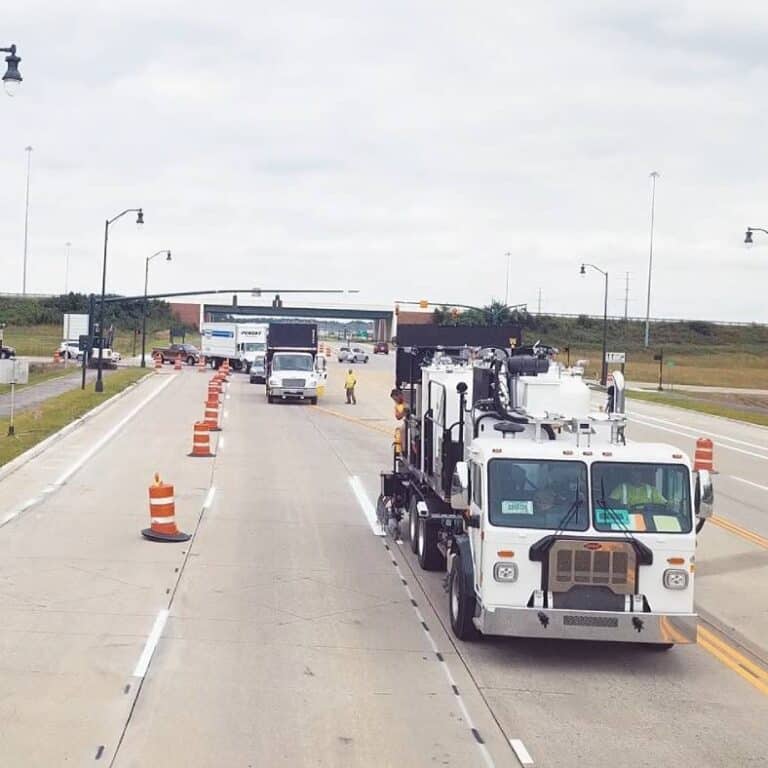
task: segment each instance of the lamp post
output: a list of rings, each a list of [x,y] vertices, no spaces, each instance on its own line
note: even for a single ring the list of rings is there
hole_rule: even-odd
[[[102,376],[103,358],[104,320],[104,305],[106,282],[106,271],[108,247],[108,237],[110,225],[126,214],[134,212],[137,213],[136,225],[143,225],[144,221],[143,216],[143,211],[140,207],[136,209],[127,209],[111,219],[105,221],[104,247],[101,296],[99,315],[99,346],[98,351],[97,374],[95,389],[96,392],[103,392],[103,380]]]
[[[604,300],[603,335],[602,344],[601,386],[605,386],[607,382],[607,364],[606,360],[607,348],[607,330],[608,318],[607,314],[608,304],[608,272],[590,263],[582,263],[580,270],[580,275],[586,275],[586,267],[589,267],[603,275],[605,287]]]
[[[651,209],[650,232],[649,260],[648,277],[647,300],[647,305],[645,327],[644,345],[647,349],[649,342],[650,301],[651,293],[652,266],[653,260],[653,244],[654,228],[655,206],[655,195],[656,181],[660,174],[654,170],[650,175],[652,182],[652,192]]]
[[[21,60],[16,54],[16,45],[14,43],[9,47],[0,48],[0,52],[8,53],[9,55],[4,58],[7,65],[6,71],[2,78],[3,84],[7,95],[13,96],[16,89],[23,79],[18,69],[18,65]]]
[[[749,245],[753,244],[753,232],[761,232],[768,235],[768,230],[763,228],[753,227],[748,227],[746,231],[745,236],[744,243]]]
[[[172,261],[171,251],[166,249],[157,252],[146,258],[145,269],[144,295],[143,306],[142,329],[142,341],[141,364],[142,369],[146,367],[146,361],[145,357],[146,349],[146,336],[147,314],[148,273],[150,261],[161,254],[167,254],[166,261]]]
[[[68,292],[68,278],[70,258],[71,249],[72,243],[68,241],[65,244],[66,249],[65,260],[64,292],[64,296],[66,296]]]
[[[26,295],[27,269],[28,247],[28,232],[29,210],[30,180],[32,146],[27,146],[25,150],[27,157],[26,184],[25,205],[24,239],[23,250],[23,268],[22,291],[22,295]]]
[[[511,262],[511,252],[506,252],[505,256],[506,258],[506,271],[505,294],[505,305],[508,305],[509,299],[509,285]]]

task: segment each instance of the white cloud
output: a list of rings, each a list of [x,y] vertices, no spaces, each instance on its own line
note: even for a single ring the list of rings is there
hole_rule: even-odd
[[[144,255],[170,246],[175,263],[152,272],[158,290],[257,284],[359,287],[367,303],[425,296],[473,303],[504,295],[505,251],[516,255],[510,300],[534,303],[541,285],[545,310],[598,313],[603,305],[600,276],[577,277],[579,262],[591,260],[611,272],[611,311],[623,311],[624,273],[632,273],[630,311],[643,314],[648,246],[649,171],[659,170],[653,312],[660,315],[768,321],[762,290],[768,276],[768,239],[747,253],[741,245],[745,225],[768,225],[768,196],[762,183],[766,161],[762,98],[768,77],[762,57],[768,14],[762,4],[681,3],[644,3],[639,10],[612,2],[466,3],[222,3],[136,2],[116,8],[112,4],[31,0],[5,13],[3,34],[19,46],[25,83],[15,100],[0,99],[0,155],[4,172],[0,195],[0,292],[20,288],[23,221],[24,145],[34,144],[30,236],[30,290],[55,291],[63,284],[64,241],[74,242],[70,285],[88,291],[98,286],[104,219],[127,207],[144,206],[147,224],[140,235],[127,218],[114,227],[110,249],[109,287],[126,293],[141,290]]]

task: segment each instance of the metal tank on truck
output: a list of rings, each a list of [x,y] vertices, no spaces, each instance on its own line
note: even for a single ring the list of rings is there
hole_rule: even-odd
[[[521,349],[516,329],[399,326],[396,383],[392,394],[401,423],[395,438],[392,470],[382,473],[377,515],[393,534],[407,517],[411,545],[423,570],[447,570],[451,628],[459,638],[469,639],[478,634],[636,642],[660,649],[696,642],[697,622],[694,606],[696,532],[712,513],[713,493],[709,471],[693,471],[689,458],[672,445],[627,440],[623,377],[616,371],[608,408],[595,411],[580,368],[568,369],[556,361],[556,350],[538,344]]]

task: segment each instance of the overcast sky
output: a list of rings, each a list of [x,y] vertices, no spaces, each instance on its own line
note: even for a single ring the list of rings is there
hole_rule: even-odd
[[[648,260],[651,170],[658,171],[652,315],[768,322],[768,235],[748,249],[742,243],[746,225],[768,227],[768,203],[765,105],[768,100],[768,3],[749,0],[629,3],[597,0],[524,3],[437,0],[236,2],[23,0],[3,7],[0,46],[17,43],[24,82],[14,99],[0,92],[0,293],[21,290],[26,146],[32,144],[28,292],[62,292],[66,241],[73,242],[68,287],[87,292],[99,287],[104,220],[129,207],[144,207],[146,224],[140,233],[128,215],[111,227],[108,291],[141,293],[145,256],[165,247],[173,250],[174,263],[152,262],[150,288],[160,291],[234,286],[359,288],[362,303],[425,298],[474,304],[505,297],[506,252],[513,254],[509,298],[535,309],[540,286],[543,311],[601,313],[603,284],[599,274],[577,275],[583,260],[610,272],[609,312],[624,314],[624,273],[630,272],[630,315],[644,315]]]

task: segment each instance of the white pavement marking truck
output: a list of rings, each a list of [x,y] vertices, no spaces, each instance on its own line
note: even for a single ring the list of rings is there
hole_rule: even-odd
[[[540,347],[518,348],[484,340],[478,329],[450,329],[467,333],[464,347],[455,332],[441,344],[438,330],[430,337],[402,325],[398,330],[396,390],[392,391],[405,426],[395,440],[393,470],[381,474],[382,489],[377,506],[378,520],[396,535],[402,518],[408,517],[411,546],[423,570],[448,570],[449,616],[454,634],[464,640],[478,634],[635,642],[659,649],[696,642],[697,626],[693,594],[697,527],[712,514],[713,494],[709,472],[693,472],[688,457],[672,445],[632,442],[626,438],[623,378],[617,371],[608,407],[593,412],[581,369],[567,369],[554,360],[555,350]]]
[[[307,400],[312,404],[316,404],[318,396],[324,391],[325,379],[324,359],[318,359],[317,325],[313,323],[270,323],[267,340],[266,373],[266,395],[269,403],[287,400]]]

